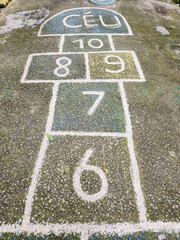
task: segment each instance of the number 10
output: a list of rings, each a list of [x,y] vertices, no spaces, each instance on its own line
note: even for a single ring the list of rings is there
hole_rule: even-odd
[[[88,42],[88,46],[92,48],[97,49],[102,48],[104,46],[104,42],[103,44],[102,40],[94,38],[92,40],[91,38]],[[74,43],[79,42],[79,45],[80,49],[84,49],[84,43],[83,39],[79,39],[72,42]],[[97,43],[97,45],[94,45],[94,43]]]

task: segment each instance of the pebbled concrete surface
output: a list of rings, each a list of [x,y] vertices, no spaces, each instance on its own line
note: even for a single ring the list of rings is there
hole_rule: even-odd
[[[133,36],[113,36],[116,50],[132,50],[136,52],[147,82],[143,83],[125,83],[125,88],[130,109],[136,157],[139,165],[142,187],[145,198],[149,222],[161,220],[165,222],[172,221],[179,222],[179,148],[179,125],[180,83],[179,79],[180,71],[180,58],[179,54],[180,48],[180,24],[179,20],[180,8],[168,1],[135,1],[119,0],[116,5],[105,7],[121,13],[129,23],[134,34]],[[21,84],[20,81],[28,55],[32,53],[49,52],[57,52],[60,37],[37,38],[37,34],[41,23],[49,15],[50,17],[68,8],[85,7],[97,7],[88,1],[42,0],[34,1],[13,0],[0,14],[0,127],[0,224],[21,224],[24,211],[26,194],[30,185],[33,170],[44,134],[48,113],[49,105],[52,94],[52,84]],[[51,144],[52,152],[48,154],[43,170],[47,173],[43,175],[39,185],[33,212],[34,221],[39,221],[37,217],[42,217],[41,221],[45,221],[50,217],[52,222],[60,221],[59,208],[59,203],[55,205],[56,214],[51,216],[51,203],[47,203],[47,209],[43,206],[51,197],[41,185],[45,180],[51,185],[55,182],[46,171],[51,169],[53,174],[58,171],[54,161],[48,168],[47,158],[51,160],[60,153]],[[129,221],[130,217],[127,202],[124,198],[125,210],[124,215],[118,216],[116,211],[110,215],[110,221]],[[125,236],[121,239],[157,239],[161,233],[137,233],[137,235]],[[98,208],[100,222],[109,220],[106,213],[102,214],[105,204]],[[74,222],[74,216],[70,214],[75,205],[68,205],[68,220]],[[168,30],[169,35],[164,35],[155,29],[158,25]],[[1,239],[18,239],[18,235],[2,234]],[[167,239],[178,239],[178,234],[163,233]],[[136,209],[132,204],[132,213],[134,221],[136,221]],[[91,210],[86,214],[84,209],[83,220],[89,216],[93,217]],[[117,162],[112,163],[107,163],[114,168],[119,166]],[[8,19],[15,21],[12,26],[8,25]],[[105,235],[100,237],[97,232],[98,239],[106,239]],[[93,176],[94,180],[100,185],[97,177]],[[23,15],[23,21],[16,18]],[[42,200],[39,206],[39,199],[42,193]],[[83,145],[90,144],[85,139]],[[129,177],[129,167],[125,165]],[[124,186],[123,191],[126,190],[127,181]],[[68,239],[77,239],[74,235]],[[90,239],[97,239],[96,234]],[[36,235],[29,238],[34,240]],[[56,238],[63,239],[63,235]],[[93,145],[98,140],[93,140]],[[19,239],[24,239],[21,234]],[[60,141],[55,138],[55,142]],[[55,203],[59,201],[55,198]],[[54,235],[51,239],[56,239]],[[113,139],[109,145],[113,143]],[[51,236],[47,236],[49,240]]]

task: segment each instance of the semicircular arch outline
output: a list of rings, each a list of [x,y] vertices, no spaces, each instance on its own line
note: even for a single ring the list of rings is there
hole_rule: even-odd
[[[49,36],[60,36],[64,34],[67,35],[102,35],[106,34],[117,35],[133,35],[132,31],[128,23],[125,18],[119,13],[113,10],[102,8],[97,8],[88,7],[84,8],[78,8],[68,9],[61,12],[53,16],[48,19],[42,24],[38,33],[38,37]],[[86,28],[83,24],[84,17],[81,16],[90,17],[89,21],[89,25],[95,26],[94,27]],[[106,25],[105,22],[109,17],[112,23],[113,16],[117,23],[117,24],[112,24]],[[72,26],[68,29],[63,23],[65,20],[70,21],[69,26]],[[105,21],[103,19],[103,13],[105,13]],[[75,24],[75,17],[79,23]],[[94,25],[98,25],[99,22],[99,27]],[[119,28],[118,26],[119,22]]]

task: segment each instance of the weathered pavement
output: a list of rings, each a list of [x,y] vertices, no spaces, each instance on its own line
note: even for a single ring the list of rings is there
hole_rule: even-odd
[[[108,6],[95,5],[89,1],[51,0],[30,1],[14,0],[0,14],[0,155],[0,239],[63,239],[179,239],[180,224],[179,220],[179,141],[180,67],[180,8],[169,1],[135,1],[119,0],[116,4]]]

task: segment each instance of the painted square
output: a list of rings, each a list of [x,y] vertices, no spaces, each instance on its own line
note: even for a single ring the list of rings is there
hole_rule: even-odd
[[[33,55],[30,63],[26,77],[26,81],[31,80],[41,80],[45,81],[71,79],[84,79],[86,78],[86,74],[85,57],[83,54],[56,54],[49,53],[45,54]]]
[[[54,121],[52,129],[54,131],[67,131],[90,132],[103,132],[122,133],[126,131],[125,123],[125,119],[124,112],[122,104],[122,100],[120,94],[117,83],[65,83],[59,85],[59,89],[57,95],[57,99],[55,108],[55,112]]]
[[[108,36],[104,35],[105,36],[95,35],[86,35],[88,36],[80,35],[78,35],[73,36],[65,36],[63,48],[63,52],[86,52],[105,51],[110,51],[112,50],[110,44]]]
[[[89,64],[91,79],[140,79],[140,73],[138,72],[137,65],[135,62],[132,52],[113,52],[109,53],[92,53],[94,54],[89,53]]]
[[[131,180],[130,171],[130,158],[127,143],[127,138],[118,138],[112,137],[108,138],[100,137],[86,137],[64,136],[60,137],[56,136],[47,149],[41,176],[41,178],[38,183],[37,190],[35,195],[31,221],[34,223],[57,223],[61,224],[82,223],[88,223],[93,222],[94,224],[107,223],[111,224],[121,222],[138,222],[138,213],[136,208],[135,197]],[[89,149],[92,149],[93,153],[88,160],[89,165],[99,168],[103,172],[108,183],[107,192],[98,200],[94,202],[85,200],[79,196],[74,186],[73,179],[81,160]],[[80,179],[80,184],[84,192],[88,195],[98,193],[102,186],[102,181],[98,174],[93,171],[86,170],[82,172]]]

